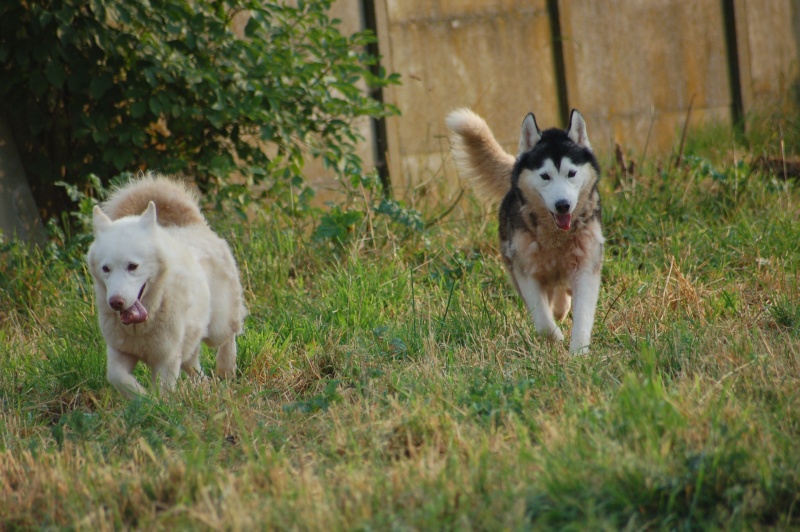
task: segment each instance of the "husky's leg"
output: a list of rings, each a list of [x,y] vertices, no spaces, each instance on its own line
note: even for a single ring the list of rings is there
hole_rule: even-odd
[[[132,372],[137,363],[137,359],[123,354],[108,346],[107,351],[107,379],[125,398],[131,399],[137,395],[142,395],[146,394],[145,389],[140,385],[132,374]]]
[[[167,356],[152,367],[153,388],[157,386],[161,393],[174,389],[181,369],[181,358],[177,356]]]
[[[533,278],[520,272],[518,268],[514,268],[513,272],[513,276],[522,297],[530,313],[536,329],[538,333],[552,341],[564,341],[563,334],[555,322],[545,290],[541,286],[539,282]]]
[[[576,354],[588,351],[599,293],[601,279],[600,272],[582,270],[577,272],[573,280],[573,294],[575,302],[573,310],[573,325],[570,346],[570,354]]]
[[[217,373],[220,377],[229,378],[235,376],[236,366],[236,345],[235,336],[231,336],[230,339],[220,345],[218,349],[216,360],[216,367]]]
[[[571,303],[571,297],[566,289],[559,287],[548,290],[548,294],[551,308],[556,321],[562,321],[566,316],[570,309]]]

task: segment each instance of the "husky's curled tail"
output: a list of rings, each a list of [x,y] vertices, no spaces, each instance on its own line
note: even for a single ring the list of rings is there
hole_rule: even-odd
[[[113,220],[128,216],[139,215],[145,211],[151,201],[155,204],[158,224],[163,227],[176,226],[180,227],[192,225],[208,225],[199,208],[197,193],[185,183],[148,173],[136,180],[114,191],[110,197],[103,205],[104,212]]]
[[[478,190],[487,202],[500,203],[510,189],[512,173],[516,158],[505,151],[496,140],[484,119],[469,109],[458,109],[449,114],[446,119],[446,126],[456,134],[451,137],[453,157],[460,175],[471,181],[472,186]]]

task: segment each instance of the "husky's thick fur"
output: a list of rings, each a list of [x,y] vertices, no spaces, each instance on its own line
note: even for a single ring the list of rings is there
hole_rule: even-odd
[[[572,111],[568,130],[550,129],[541,132],[532,113],[524,119],[516,158],[504,151],[483,119],[470,110],[462,109],[447,115],[446,124],[453,133],[452,140],[455,163],[463,176],[472,180],[478,190],[492,201],[501,201],[499,212],[499,231],[502,255],[512,283],[524,300],[538,332],[553,341],[562,341],[564,337],[556,321],[565,318],[574,297],[572,337],[569,350],[572,354],[588,350],[599,292],[603,252],[600,197],[598,192],[599,166],[588,139],[584,119],[576,110]]]
[[[93,216],[94,241],[89,250],[87,260],[94,281],[100,326],[107,345],[107,375],[109,382],[127,397],[146,392],[131,373],[139,361],[152,367],[153,385],[164,391],[174,387],[181,369],[192,375],[201,375],[199,357],[201,340],[217,350],[217,372],[222,376],[233,376],[236,368],[236,335],[240,333],[246,313],[237,266],[228,244],[212,231],[201,213],[195,196],[184,184],[162,177],[147,175],[115,191],[102,208],[95,206]]]

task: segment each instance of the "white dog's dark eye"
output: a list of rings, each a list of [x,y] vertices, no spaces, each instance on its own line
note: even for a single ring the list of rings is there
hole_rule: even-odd
[[[103,265],[101,268],[101,269],[104,273],[108,273],[110,272],[110,268],[106,265]]]
[[[138,264],[133,263],[129,263],[127,269],[129,272],[133,272],[134,271],[138,268]]]
[[[571,178],[576,176],[576,171],[574,170],[570,170],[568,173],[567,177]]]
[[[543,180],[548,181],[551,179],[550,175],[547,173],[545,173],[540,174],[540,175]]]

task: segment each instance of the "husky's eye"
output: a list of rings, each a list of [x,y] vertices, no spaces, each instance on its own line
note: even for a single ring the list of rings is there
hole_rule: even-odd
[[[551,178],[549,174],[547,173],[543,173],[539,176],[545,181],[549,181]]]
[[[574,170],[570,170],[568,173],[567,177],[570,178],[571,178],[575,177],[576,173],[576,171]]]
[[[104,273],[108,273],[110,272],[110,268],[106,265],[103,265],[101,268],[101,269]]]
[[[138,268],[138,264],[134,263],[129,263],[127,267],[128,272],[132,272],[136,270]]]

